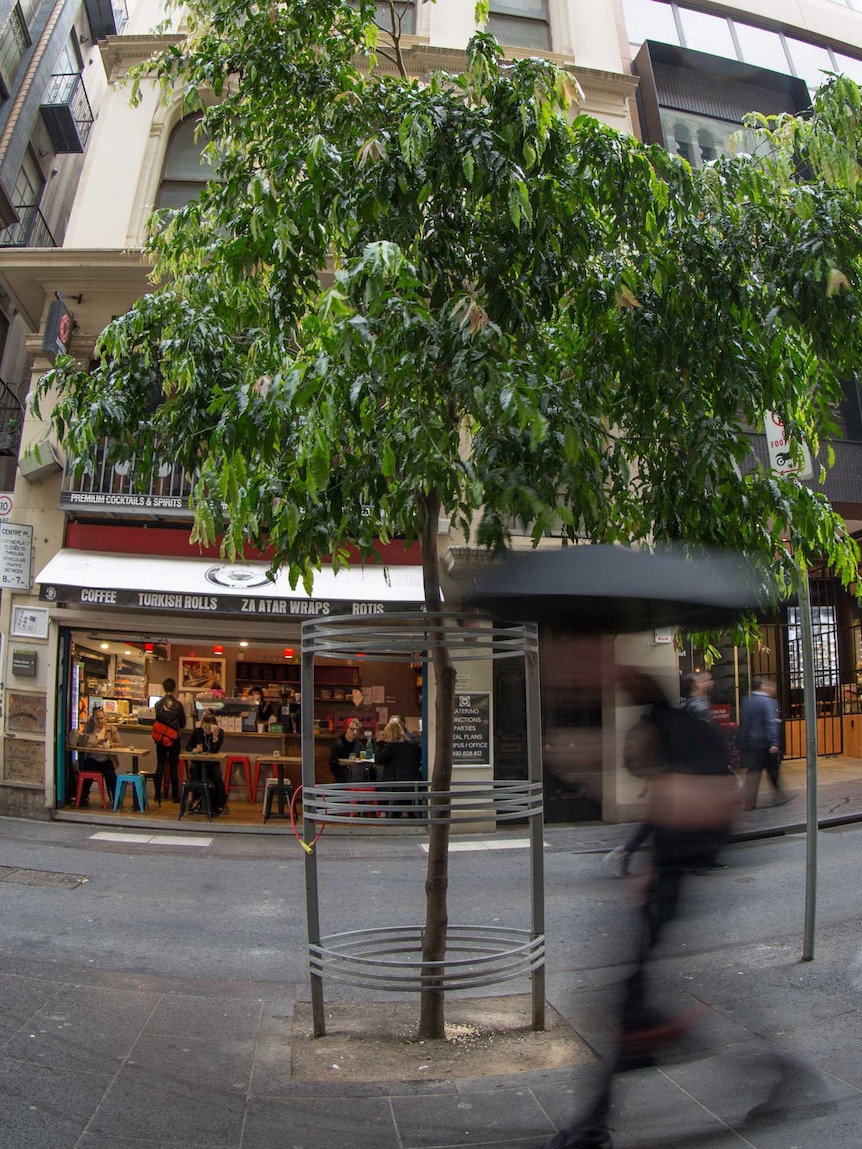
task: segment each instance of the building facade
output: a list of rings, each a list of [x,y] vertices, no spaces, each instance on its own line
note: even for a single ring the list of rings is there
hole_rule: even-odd
[[[284,662],[298,654],[299,621],[321,602],[360,612],[417,602],[415,556],[407,555],[392,598],[362,581],[330,585],[309,598],[284,589],[272,595],[250,585],[262,564],[215,574],[219,557],[189,547],[188,478],[167,459],[147,492],[137,490],[127,468],[104,465],[92,475],[76,478],[44,421],[22,409],[23,394],[49,365],[59,342],[85,363],[103,326],[148,289],[147,266],[140,255],[151,210],[185,203],[208,176],[191,121],[150,87],[134,109],[122,81],[129,68],[166,42],[157,2],[141,0],[120,11],[115,0],[87,0],[82,5],[44,4],[29,29],[30,45],[15,66],[13,41],[29,18],[22,2],[11,13],[12,42],[0,36],[0,76],[21,85],[0,107],[0,326],[9,327],[0,372],[18,401],[18,438],[8,464],[13,523],[33,533],[27,570],[1,598],[3,727],[0,742],[0,813],[48,817],[68,802],[68,732],[78,724],[82,696],[144,704],[163,675],[179,673],[216,646],[236,648],[222,685],[235,690],[255,676],[277,691],[293,679]],[[862,76],[862,0],[683,4],[661,0],[492,0],[490,26],[509,54],[542,54],[574,72],[585,94],[584,109],[612,126],[668,147],[698,165],[721,151],[746,110],[801,111],[826,67]],[[573,660],[550,634],[543,644],[548,795],[551,817],[625,819],[636,809],[637,789],[617,766],[614,723],[626,720],[613,704],[613,687],[599,682],[572,683],[561,670]],[[471,2],[405,3],[407,65],[421,75],[433,66],[456,66],[474,29]],[[480,693],[505,695],[509,701],[492,709],[488,768],[518,771],[518,683],[482,679]],[[859,440],[845,442],[832,493],[844,512],[862,528],[862,418],[857,418]],[[676,653],[659,635],[617,640],[614,655],[624,660],[633,653],[671,681],[679,671]],[[383,679],[372,683],[386,701],[366,704],[420,715],[428,693]],[[348,706],[343,684],[332,682],[314,702]]]

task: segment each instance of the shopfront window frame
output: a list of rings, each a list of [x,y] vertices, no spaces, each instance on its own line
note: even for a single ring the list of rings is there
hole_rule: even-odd
[[[813,95],[814,90],[806,77],[807,69],[803,69],[800,62],[794,58],[792,47],[794,42],[825,50],[829,58],[830,71],[842,72],[840,57],[857,60],[862,70],[862,51],[858,58],[847,51],[848,45],[835,46],[814,41],[807,41],[803,36],[758,24],[751,20],[742,20],[734,16],[726,16],[713,12],[707,12],[693,4],[681,4],[674,0],[650,0],[654,3],[661,3],[671,10],[677,39],[670,41],[659,41],[698,51],[704,50],[689,45],[686,38],[682,13],[690,11],[727,19],[736,56],[727,56],[722,53],[714,53],[726,59],[735,59],[742,63],[751,63],[745,59],[737,32],[737,27],[749,27],[759,31],[772,32],[779,38],[787,63],[787,74],[804,81]],[[862,0],[846,1],[846,6],[862,11]],[[636,42],[629,41],[635,49],[641,47]],[[842,4],[845,0],[832,0]],[[649,39],[657,39],[652,33]],[[625,18],[625,0],[623,8]]]

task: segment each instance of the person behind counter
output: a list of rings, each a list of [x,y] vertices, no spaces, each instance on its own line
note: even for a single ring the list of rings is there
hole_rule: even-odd
[[[333,741],[330,753],[329,763],[331,772],[336,782],[346,782],[351,780],[349,768],[341,765],[339,761],[358,757],[363,751],[361,736],[362,727],[357,719],[348,719],[344,732]],[[373,741],[369,740],[368,746],[373,749]]]
[[[171,800],[179,804],[178,764],[181,751],[181,742],[179,736],[169,748],[162,743],[156,743],[157,767],[155,777],[156,794],[161,794],[163,790],[165,765],[169,768]],[[180,733],[186,727],[186,716],[183,704],[173,695],[177,685],[173,678],[166,678],[163,683],[164,696],[157,701],[155,708],[155,720],[175,729]]]
[[[207,760],[202,757],[200,761],[190,765],[190,774],[194,774],[192,781],[204,780],[209,783],[212,791],[211,807],[214,817],[227,810],[227,794],[219,762],[215,760]],[[219,728],[216,714],[209,709],[201,715],[201,725],[194,730],[187,744],[187,750],[191,752],[200,752],[203,756],[206,752],[220,753],[225,733]]]
[[[285,688],[282,694],[281,715],[281,721],[284,733],[301,733],[301,717],[300,706],[294,690],[290,688]]]
[[[104,707],[95,706],[85,725],[83,736],[79,744],[85,751],[79,768],[83,771],[90,771],[100,773],[104,776],[107,789],[112,801],[114,797],[116,784],[116,761],[105,751],[109,746],[120,745],[121,741],[114,729],[107,725]],[[89,807],[89,795],[92,784],[92,779],[84,779],[81,788],[80,807]]]
[[[376,752],[376,763],[382,767],[382,782],[411,782],[418,783],[421,779],[422,752],[420,743],[407,735],[401,723],[393,719],[384,728]],[[393,804],[401,804],[413,801],[413,797],[405,787],[403,796],[389,801]],[[410,812],[394,811],[390,816],[397,817],[403,813],[412,816]]]
[[[255,686],[250,689],[248,693],[248,698],[256,705],[255,722],[258,725],[278,721],[278,713],[275,707],[270,703],[266,701],[263,689],[259,686]]]

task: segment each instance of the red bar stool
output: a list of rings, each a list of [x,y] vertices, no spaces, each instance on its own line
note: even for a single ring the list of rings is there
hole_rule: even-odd
[[[86,779],[98,785],[102,806],[104,809],[108,809],[105,780],[104,776],[101,772],[95,771],[79,771],[76,792],[75,804],[76,808],[80,806],[83,783]]]
[[[225,786],[227,795],[229,800],[235,766],[242,767],[245,775],[245,783],[249,802],[253,803],[256,798],[257,776],[252,787],[252,770],[249,756],[242,754],[232,754],[227,757],[225,765]]]
[[[178,772],[178,786],[180,790],[189,777],[187,757],[183,755],[179,757],[177,766]],[[162,789],[163,793],[159,797],[167,798],[171,795],[170,772],[169,764],[166,761],[162,781]]]
[[[386,814],[376,798],[370,801],[360,800],[358,804],[355,800],[350,800],[351,810],[349,814],[349,820],[359,817],[386,818]],[[376,788],[372,786],[351,786],[346,788],[345,793],[376,793]],[[365,808],[358,810],[354,808],[358,805]]]

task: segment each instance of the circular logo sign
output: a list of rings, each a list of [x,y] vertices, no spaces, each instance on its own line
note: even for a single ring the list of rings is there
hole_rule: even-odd
[[[0,517],[6,517],[11,515],[13,507],[13,500],[11,494],[0,494]]]
[[[61,316],[58,328],[58,338],[64,347],[68,348],[72,334],[72,319],[70,313],[66,312]]]
[[[205,573],[206,580],[213,584],[230,589],[244,589],[262,586],[271,585],[264,571],[243,565],[217,565],[209,568]]]

